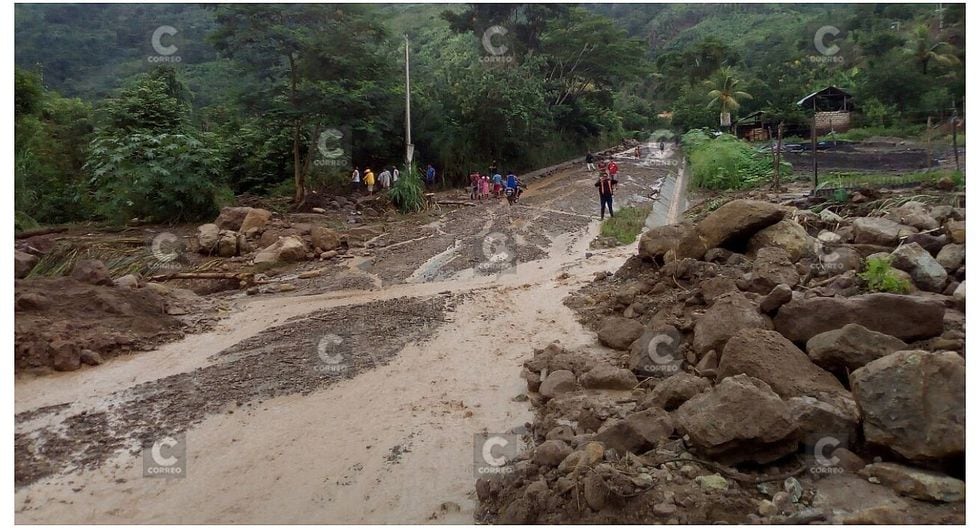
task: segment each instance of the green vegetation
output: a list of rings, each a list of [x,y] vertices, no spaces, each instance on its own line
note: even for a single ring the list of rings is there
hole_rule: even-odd
[[[962,172],[947,170],[936,170],[932,171],[925,171],[902,173],[856,172],[840,172],[832,171],[821,177],[821,182],[817,189],[830,188],[853,188],[865,186],[877,186],[892,185],[896,186],[911,185],[922,183],[928,183],[935,184],[941,180],[948,179],[952,184],[954,188],[961,189],[965,186],[965,180]]]
[[[389,191],[388,196],[399,210],[404,213],[421,211],[424,206],[425,192],[424,184],[420,175],[421,171],[416,168],[412,168],[401,175]]]
[[[889,258],[880,257],[868,259],[866,265],[866,270],[858,275],[864,280],[869,290],[873,292],[877,292],[898,293],[902,294],[907,293],[911,290],[911,285],[908,280],[900,276],[896,272],[891,266]]]
[[[625,245],[634,242],[643,229],[647,217],[650,213],[650,206],[632,206],[625,207],[616,212],[616,216],[610,218],[604,221],[601,225],[600,236],[614,239],[621,245]]]
[[[757,185],[771,178],[773,171],[773,160],[768,154],[755,151],[748,143],[739,140],[727,133],[714,137],[702,130],[693,130],[682,136],[682,144],[689,161],[692,178],[690,183],[694,188],[716,189],[741,189]],[[784,162],[781,166],[781,175],[791,175],[791,166]]]

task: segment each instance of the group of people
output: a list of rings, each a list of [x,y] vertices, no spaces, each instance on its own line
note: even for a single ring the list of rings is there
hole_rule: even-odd
[[[516,202],[523,191],[524,185],[512,170],[508,172],[505,178],[498,172],[496,160],[489,166],[489,175],[481,175],[479,171],[471,173],[469,177],[470,185],[470,198],[476,200],[490,199],[491,195],[495,198],[499,198],[506,195],[511,203]]]
[[[376,176],[370,167],[366,167],[362,175],[359,167],[355,166],[351,176],[352,189],[356,192],[361,190],[362,184],[367,190],[369,194],[373,195],[377,185],[383,190],[387,190],[398,181],[400,174],[396,166],[385,167],[383,171]]]
[[[586,170],[590,172],[599,171],[599,177],[594,186],[598,188],[600,204],[600,220],[604,219],[604,216],[607,209],[611,218],[614,217],[613,208],[613,198],[616,187],[618,183],[617,177],[619,169],[618,165],[612,157],[608,161],[604,159],[598,159],[591,151],[586,154]],[[635,154],[639,153],[638,149]]]

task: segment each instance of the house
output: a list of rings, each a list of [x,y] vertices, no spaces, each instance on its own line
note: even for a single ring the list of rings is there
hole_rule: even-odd
[[[814,112],[816,133],[820,135],[832,132],[842,132],[850,129],[851,113],[854,108],[852,95],[848,92],[835,86],[830,86],[810,94],[798,101],[797,105],[807,110]]]
[[[765,111],[760,110],[749,114],[737,120],[733,124],[733,131],[736,137],[749,141],[768,141],[772,136],[774,127],[777,126],[776,120]]]

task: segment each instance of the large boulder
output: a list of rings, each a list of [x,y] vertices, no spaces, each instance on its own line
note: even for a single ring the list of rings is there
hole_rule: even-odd
[[[217,248],[218,241],[220,237],[221,230],[217,225],[212,223],[213,224],[204,224],[197,227],[197,239],[200,252],[204,254],[213,254]]]
[[[852,224],[854,232],[856,244],[866,244],[884,246],[895,246],[898,242],[900,237],[909,235],[918,232],[916,229],[885,218],[869,217],[861,217],[854,220]]]
[[[909,460],[945,459],[962,455],[965,450],[966,395],[965,391],[966,371],[964,358],[954,352],[930,352],[918,350],[908,350],[897,352],[871,362],[850,374],[850,384],[862,414],[864,435],[867,442],[887,447]]]
[[[741,249],[748,241],[757,232],[782,220],[785,215],[785,209],[775,204],[755,200],[740,199],[730,201],[708,215],[697,225],[697,229],[707,249],[724,246]]]
[[[899,494],[924,501],[941,502],[961,502],[966,500],[966,494],[965,483],[961,480],[936,472],[888,462],[882,462],[866,465],[859,473],[866,477],[874,477],[883,485],[891,488]]]
[[[791,261],[795,262],[804,256],[813,252],[814,239],[808,235],[804,228],[793,219],[786,218],[758,232],[749,240],[747,249],[750,256],[754,256],[761,248],[770,247],[777,247],[786,251]]]
[[[272,213],[268,210],[257,208],[249,208],[242,220],[238,230],[241,233],[247,233],[252,229],[263,229],[272,217]]]
[[[246,216],[254,209],[250,207],[223,207],[220,212],[214,223],[220,229],[237,231],[241,228]]]
[[[759,312],[758,306],[739,292],[732,292],[718,298],[712,306],[700,317],[695,325],[693,344],[695,350],[699,355],[712,349],[721,350],[727,341],[740,330],[744,328],[758,328],[770,330],[774,327],[769,318]]]
[[[96,285],[114,285],[106,266],[101,260],[87,259],[83,259],[75,263],[70,277],[81,282]]]
[[[837,372],[853,371],[870,362],[907,347],[905,342],[892,336],[870,330],[860,325],[851,323],[837,329],[818,334],[809,339],[806,344],[806,351],[811,360],[822,368]]]
[[[780,247],[763,247],[758,250],[752,265],[752,271],[745,281],[741,283],[748,291],[764,295],[769,293],[778,285],[783,284],[791,288],[797,285],[800,279],[799,274],[788,253]]]
[[[311,226],[310,234],[313,246],[323,251],[329,251],[337,249],[341,246],[340,237],[335,230],[320,226]]]
[[[602,322],[598,334],[599,341],[604,345],[617,350],[627,350],[634,341],[642,335],[644,328],[642,323],[633,319],[617,316],[608,316]]]
[[[942,247],[936,256],[936,261],[949,273],[953,273],[962,266],[965,261],[966,256],[965,245],[959,244],[949,244]]]
[[[930,338],[942,334],[945,309],[942,302],[918,297],[885,293],[875,293],[844,298],[829,297],[796,298],[780,307],[773,321],[776,330],[792,341],[802,344],[818,334],[840,328],[849,323],[859,324],[871,330],[887,334],[906,341]]]
[[[931,215],[930,210],[926,204],[915,201],[910,201],[894,209],[886,215],[886,218],[895,222],[916,228],[920,230],[931,230],[939,227],[937,220]]]
[[[809,447],[818,447],[830,439],[837,440],[834,444],[846,447],[854,444],[858,437],[857,433],[860,420],[860,414],[858,406],[849,393],[844,393],[828,398],[824,401],[810,396],[802,396],[792,397],[785,400],[789,405],[791,415],[796,423],[803,442]]]
[[[305,259],[307,250],[305,244],[302,239],[297,236],[281,237],[273,244],[257,253],[253,260],[255,264],[271,263],[294,262]]]
[[[630,348],[629,368],[638,374],[649,377],[662,378],[670,376],[678,372],[682,367],[685,355],[680,351],[681,337],[680,333],[674,326],[663,324],[656,324],[645,329],[638,339],[634,341]]]
[[[798,448],[797,428],[789,407],[765,382],[742,374],[724,379],[713,388],[695,396],[680,406],[674,413],[674,422],[677,429],[688,436],[691,444],[696,451],[727,464],[734,464],[744,462],[768,463],[794,452]]]
[[[892,253],[892,266],[897,269],[908,272],[916,286],[922,290],[934,292],[942,292],[948,279],[947,273],[943,266],[924,249],[916,243],[902,245]]]
[[[603,443],[606,447],[614,449],[621,455],[630,452],[640,454],[654,447],[660,442],[666,439],[673,433],[674,429],[672,418],[667,412],[659,408],[652,408],[630,414],[626,418],[608,423],[594,436],[593,440]]]
[[[727,342],[722,353],[718,369],[718,378],[723,378],[743,374],[759,379],[768,384],[775,393],[784,398],[796,396],[812,396],[822,400],[824,395],[842,394],[847,392],[839,381],[831,374],[811,362],[808,356],[787,339],[775,331],[756,328],[747,328],[739,331]]]
[[[216,252],[219,257],[232,257],[238,255],[239,251],[239,235],[237,232],[228,230],[221,230],[219,234],[216,245]]]
[[[672,411],[694,396],[710,388],[711,384],[707,379],[685,372],[680,372],[657,383],[654,387],[638,404],[638,408],[643,409],[653,407],[661,408],[668,411]]]
[[[645,260],[661,263],[672,260],[680,260],[686,258],[700,259],[704,256],[706,249],[699,237],[695,226],[689,223],[683,223],[656,227],[644,233],[640,238],[638,248],[638,255]]]
[[[37,263],[39,259],[34,255],[19,250],[15,250],[15,278],[19,279],[27,276]]]

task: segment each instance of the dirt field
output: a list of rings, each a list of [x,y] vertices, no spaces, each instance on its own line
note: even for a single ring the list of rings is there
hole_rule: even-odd
[[[532,350],[556,339],[573,346],[595,343],[595,334],[583,329],[560,300],[602,272],[616,271],[636,246],[586,251],[598,230],[594,179],[579,167],[533,183],[517,206],[502,201],[457,208],[447,206],[407,222],[392,223],[342,260],[305,263],[276,271],[272,279],[295,284],[291,292],[253,295],[233,290],[216,296],[231,305],[231,312],[212,329],[140,354],[121,356],[95,368],[18,379],[16,389],[16,520],[21,523],[167,522],[464,523],[473,521],[474,434],[520,430],[531,417],[518,372]],[[674,169],[668,162],[622,158],[617,206],[644,202]],[[144,478],[150,444],[181,450],[182,478]],[[293,280],[299,273],[319,268],[319,275],[305,281]],[[681,207],[657,207],[676,217]],[[682,186],[661,200],[676,200]]]

